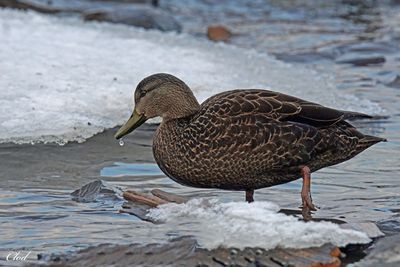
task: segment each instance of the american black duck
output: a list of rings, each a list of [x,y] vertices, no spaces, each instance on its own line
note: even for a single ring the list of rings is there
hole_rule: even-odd
[[[134,94],[135,108],[130,118],[118,131],[115,136],[118,139],[131,132],[150,118],[162,116],[162,122],[156,131],[153,141],[153,154],[158,165],[165,174],[178,183],[189,186],[204,188],[216,188],[230,190],[242,190],[246,192],[246,201],[253,202],[253,190],[289,182],[303,177],[303,184],[301,192],[303,208],[314,209],[310,192],[310,173],[325,167],[346,161],[374,144],[386,139],[363,134],[345,120],[355,118],[369,118],[366,114],[348,111],[337,110],[291,96],[267,90],[255,89],[241,89],[223,92],[211,97],[200,105],[190,89],[183,81],[172,75],[160,73],[149,76],[139,83]]]

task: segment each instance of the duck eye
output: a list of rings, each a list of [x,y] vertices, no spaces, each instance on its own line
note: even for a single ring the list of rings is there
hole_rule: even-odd
[[[147,92],[145,91],[141,91],[140,94],[140,98],[144,97],[145,96]]]

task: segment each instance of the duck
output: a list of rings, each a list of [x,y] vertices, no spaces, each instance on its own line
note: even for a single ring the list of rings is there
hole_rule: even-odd
[[[372,116],[358,112],[339,110],[301,99],[297,97],[264,89],[238,89],[222,92],[212,96],[200,104],[187,84],[179,78],[167,73],[157,73],[143,79],[137,86],[134,93],[134,108],[131,116],[115,134],[115,138],[119,139],[133,131],[149,119],[160,116],[162,120],[154,134],[152,148],[155,161],[165,175],[182,185],[199,188],[214,188],[226,190],[237,190],[245,192],[245,201],[253,203],[255,190],[290,182],[302,178],[301,199],[303,209],[316,210],[311,195],[311,172],[349,160],[369,147],[387,139],[363,134],[347,121],[349,120],[367,118]]]

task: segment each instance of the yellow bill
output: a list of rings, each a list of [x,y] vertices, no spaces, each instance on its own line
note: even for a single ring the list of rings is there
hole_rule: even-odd
[[[143,114],[139,114],[135,109],[132,114],[128,120],[117,132],[114,137],[117,139],[119,139],[128,134],[137,128],[144,123],[147,119]]]

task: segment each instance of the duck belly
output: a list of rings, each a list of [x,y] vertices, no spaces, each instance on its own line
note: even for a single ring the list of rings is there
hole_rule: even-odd
[[[176,157],[170,161],[166,161],[165,158],[161,159],[156,157],[156,161],[161,170],[170,178],[176,182],[183,185],[200,188],[214,188],[228,190],[244,190],[264,188],[293,181],[300,178],[299,167],[288,168],[278,172],[260,172],[258,166],[241,168],[250,163],[247,162],[243,164],[234,160],[231,164],[217,164],[206,161],[202,162],[188,159],[184,159],[180,160]]]

